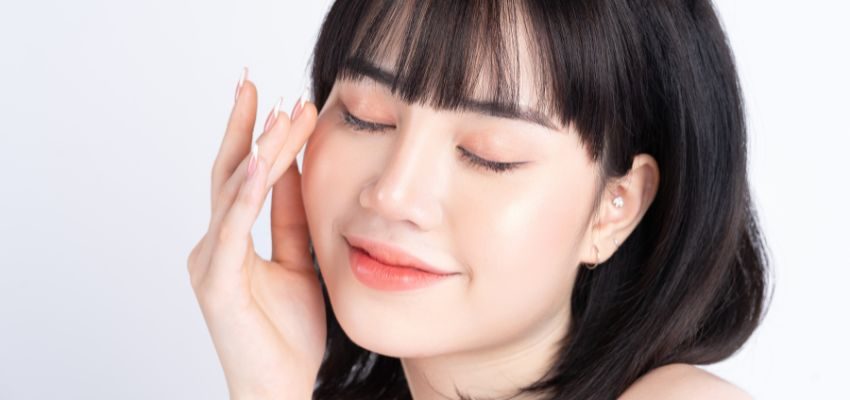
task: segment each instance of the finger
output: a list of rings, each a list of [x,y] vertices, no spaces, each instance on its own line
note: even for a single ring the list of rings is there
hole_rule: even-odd
[[[294,161],[297,155],[303,147],[307,139],[314,131],[317,120],[317,112],[315,106],[311,103],[305,100],[295,120],[291,121],[292,128],[290,130],[286,143],[274,160],[269,177],[268,185],[272,186]]]
[[[238,279],[249,248],[251,229],[262,207],[268,191],[264,184],[269,169],[262,153],[258,151],[256,169],[253,176],[247,177],[243,182],[233,203],[226,214],[217,233],[218,240],[214,249],[210,266],[210,274],[214,274],[222,279]]]
[[[290,122],[286,113],[279,111],[283,100],[281,98],[270,112],[267,121],[270,125],[268,130],[257,139],[258,149],[263,159],[268,160],[274,159],[284,145],[290,130]],[[229,210],[246,175],[248,161],[248,157],[243,155],[242,162],[224,184],[218,196],[216,207],[213,211],[208,231],[217,232],[222,220]],[[270,185],[266,184],[264,188],[268,189]]]
[[[310,258],[309,253],[309,234],[301,192],[301,174],[294,159],[310,135],[314,130],[316,122],[316,108],[309,103],[305,103],[293,124],[289,140],[276,161],[269,178],[275,179],[275,168],[286,168],[281,177],[274,182],[272,190],[271,221],[272,254],[271,259],[285,265],[312,271],[312,266],[304,261]]]
[[[222,142],[212,170],[211,197],[212,209],[214,209],[217,198],[222,186],[233,173],[250,149],[257,109],[257,95],[256,88],[252,82],[245,79],[238,91],[238,96],[232,110]]]

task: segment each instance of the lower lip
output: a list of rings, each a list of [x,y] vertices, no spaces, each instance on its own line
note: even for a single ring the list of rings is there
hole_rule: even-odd
[[[355,276],[365,285],[374,289],[386,291],[400,291],[416,289],[429,286],[445,280],[457,274],[435,274],[412,268],[384,264],[376,260],[359,248],[350,247],[350,266]]]

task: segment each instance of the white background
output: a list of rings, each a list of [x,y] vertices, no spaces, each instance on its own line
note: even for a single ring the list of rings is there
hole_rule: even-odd
[[[220,142],[241,67],[246,64],[259,89],[259,113],[261,120],[281,94],[288,110],[305,85],[310,53],[328,1],[262,2],[145,1],[137,3],[85,0],[63,1],[4,2],[0,7],[0,304],[0,399],[226,399],[225,381],[188,280],[185,257],[206,228],[209,209],[209,171]],[[724,0],[716,2],[738,61],[749,114],[752,188],[775,266],[776,293],[766,320],[742,351],[724,362],[705,367],[762,399],[835,398],[846,396],[848,319],[848,204],[848,127],[848,5],[839,1]],[[254,229],[260,254],[268,254],[267,208]]]

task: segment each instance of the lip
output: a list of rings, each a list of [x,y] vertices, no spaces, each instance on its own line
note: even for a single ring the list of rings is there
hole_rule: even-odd
[[[385,264],[372,257],[363,250],[357,247],[348,246],[349,250],[349,261],[352,272],[359,281],[370,288],[382,291],[390,291],[397,292],[423,288],[447,280],[457,274],[435,274],[415,268]]]
[[[446,271],[422,261],[422,259],[408,253],[393,245],[372,240],[363,237],[351,236],[345,236],[346,240],[351,248],[358,248],[371,258],[382,264],[390,266],[412,268],[424,272],[437,275],[454,275],[458,273]]]

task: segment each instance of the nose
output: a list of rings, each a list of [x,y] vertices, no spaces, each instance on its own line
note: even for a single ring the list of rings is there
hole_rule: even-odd
[[[415,134],[411,131],[406,132],[399,130],[393,148],[393,153],[387,158],[387,162],[374,179],[364,187],[360,194],[359,201],[362,206],[389,220],[398,221],[406,221],[415,225],[421,230],[429,230],[439,225],[443,217],[441,204],[446,190],[447,180],[445,164],[440,162],[441,157],[439,148],[441,144],[426,132]]]

